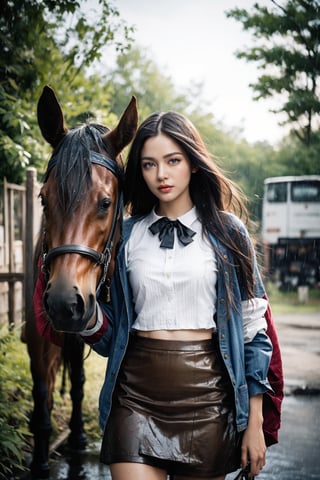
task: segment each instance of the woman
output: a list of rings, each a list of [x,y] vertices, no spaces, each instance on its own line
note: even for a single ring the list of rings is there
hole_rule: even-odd
[[[266,332],[265,312],[269,309],[251,241],[239,216],[247,213],[236,187],[225,177],[212,160],[198,132],[189,120],[176,112],[154,113],[141,124],[129,152],[125,183],[125,201],[128,217],[124,222],[111,289],[111,302],[98,304],[96,317],[92,318],[82,336],[100,354],[108,357],[108,364],[99,402],[101,426],[104,430],[101,452],[101,461],[110,465],[112,480],[165,480],[168,473],[177,480],[200,479],[223,480],[228,473],[250,464],[250,475],[258,475],[265,463],[266,447],[263,431],[262,399],[266,392],[272,392],[267,376],[273,346]],[[40,275],[35,292],[35,312],[45,324],[40,298],[45,287]],[[42,334],[51,335],[47,328],[42,328]],[[279,414],[273,412],[274,417],[278,423]]]
[[[244,214],[245,209],[237,190],[212,161],[195,127],[183,116],[174,112],[153,114],[141,124],[130,150],[126,171],[125,204],[130,217],[125,220],[111,290],[112,304],[99,306],[97,318],[91,321],[83,335],[98,353],[109,357],[106,378],[100,396],[101,425],[104,429],[100,460],[110,465],[113,480],[164,480],[169,473],[179,480],[204,478],[223,480],[226,474],[250,463],[250,475],[258,475],[265,463],[266,448],[262,427],[262,396],[271,388],[266,378],[273,346],[266,333],[265,313],[267,305],[251,242],[243,224],[233,212]]]

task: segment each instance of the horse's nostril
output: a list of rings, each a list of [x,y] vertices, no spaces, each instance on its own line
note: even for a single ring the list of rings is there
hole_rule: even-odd
[[[84,301],[81,295],[77,294],[76,297],[76,301],[77,299],[75,306],[75,316],[77,316],[82,317],[84,310]]]
[[[93,309],[95,305],[95,295],[91,294],[89,296],[88,307],[89,309]]]

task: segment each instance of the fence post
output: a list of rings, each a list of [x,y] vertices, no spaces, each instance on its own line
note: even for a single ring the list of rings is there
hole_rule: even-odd
[[[35,198],[38,196],[36,176],[36,169],[32,167],[27,169],[26,184],[26,222],[25,245],[25,276],[24,287],[25,309],[25,321],[33,314],[33,291],[34,287],[33,270],[33,262],[35,242],[34,240],[37,233],[36,228],[36,220]]]
[[[9,325],[9,329],[13,328],[15,320],[15,281],[8,281],[8,306],[9,310],[8,315]],[[8,239],[10,247],[9,252],[9,272],[15,272],[14,257],[14,249],[13,247],[15,238],[14,231],[14,222],[10,220],[9,224],[8,235]],[[11,215],[14,203],[14,193],[11,188],[6,191],[9,191],[9,197],[10,213]]]

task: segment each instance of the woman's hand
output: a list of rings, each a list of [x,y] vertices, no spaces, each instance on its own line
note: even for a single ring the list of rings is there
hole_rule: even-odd
[[[242,468],[245,468],[250,461],[250,476],[254,476],[258,475],[265,464],[266,456],[266,446],[262,427],[263,423],[262,408],[262,395],[258,395],[250,398],[250,406],[248,426],[243,436],[241,451],[241,458]]]

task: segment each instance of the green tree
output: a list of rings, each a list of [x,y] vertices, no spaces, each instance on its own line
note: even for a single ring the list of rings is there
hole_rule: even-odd
[[[281,175],[320,175],[320,132],[314,134],[312,143],[307,150],[298,140],[289,137],[284,139],[279,150],[275,153],[276,161],[281,169]]]
[[[45,0],[38,2],[31,0],[2,0],[0,6],[1,10],[0,25],[0,180],[5,176],[11,182],[19,183],[23,181],[25,167],[30,163],[37,165],[43,153],[38,141],[40,137],[35,118],[36,103],[44,84],[48,83],[59,88],[59,98],[67,98],[71,90],[79,109],[79,99],[94,93],[95,85],[89,82],[85,83],[85,71],[94,61],[99,60],[106,46],[111,44],[120,51],[127,48],[132,30],[119,17],[119,13],[109,0],[99,0],[98,5],[99,10],[94,14],[89,2],[82,0]]]
[[[184,93],[178,94],[171,78],[159,68],[157,64],[138,46],[134,46],[127,51],[117,56],[115,68],[107,70],[104,81],[106,86],[110,89],[114,90],[112,109],[119,116],[133,94],[138,98],[139,113],[140,118],[143,119],[152,112],[173,109],[182,111],[186,109],[188,102]]]
[[[262,72],[256,83],[250,85],[254,91],[256,100],[278,96],[281,107],[273,111],[277,113],[284,112],[286,119],[283,123],[289,124],[297,138],[307,146],[313,145],[314,135],[319,129],[320,100],[319,93],[320,54],[320,24],[319,20],[320,14],[319,0],[287,0],[281,3],[275,0],[271,0],[272,6],[261,6],[257,3],[254,4],[252,11],[236,8],[226,12],[227,16],[241,22],[244,30],[253,32],[257,45],[237,52],[236,57],[245,59],[250,62],[256,62]]]

